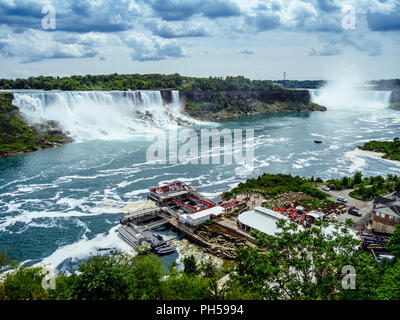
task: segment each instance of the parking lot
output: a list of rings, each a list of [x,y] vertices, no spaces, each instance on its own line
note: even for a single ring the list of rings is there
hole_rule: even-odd
[[[320,188],[322,191],[330,195],[329,199],[333,201],[337,202],[337,197],[343,197],[347,199],[347,203],[345,203],[347,208],[354,207],[358,208],[362,216],[360,217],[348,214],[348,212],[339,215],[338,220],[342,222],[349,218],[353,220],[355,224],[353,228],[354,230],[359,231],[362,225],[366,225],[372,216],[371,212],[372,208],[372,201],[363,201],[355,199],[349,196],[349,194],[353,189],[348,190],[344,190],[338,191],[334,190],[328,191],[323,191],[321,186]]]

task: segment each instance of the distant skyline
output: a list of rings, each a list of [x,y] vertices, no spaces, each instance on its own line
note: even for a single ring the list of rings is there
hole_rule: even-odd
[[[58,76],[121,73],[177,73],[187,76],[213,76],[242,75],[252,79],[281,80],[286,71],[286,79],[310,80],[339,78],[341,73],[348,74],[350,70],[363,80],[400,78],[400,1],[396,0],[274,0],[270,1],[256,0],[99,0],[88,1],[62,0],[0,0],[0,78],[11,78],[43,75]]]

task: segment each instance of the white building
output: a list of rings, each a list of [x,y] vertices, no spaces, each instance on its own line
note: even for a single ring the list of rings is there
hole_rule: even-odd
[[[282,231],[275,225],[280,219],[287,220],[289,219],[287,217],[275,211],[263,207],[257,206],[254,210],[248,211],[241,213],[238,217],[238,226],[243,229],[247,231],[251,231],[253,229],[257,230],[265,234],[274,236],[277,233]],[[299,228],[301,230],[303,229],[300,225]]]
[[[183,223],[186,223],[192,226],[197,226],[204,223],[205,222],[210,220],[211,216],[217,217],[221,215],[224,211],[225,210],[223,207],[219,206],[214,206],[214,207],[191,214],[182,215],[179,217],[179,221]]]

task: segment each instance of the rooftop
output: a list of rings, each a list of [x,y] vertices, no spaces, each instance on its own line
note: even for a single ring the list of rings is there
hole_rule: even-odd
[[[256,206],[253,211],[255,211],[262,214],[267,215],[277,220],[282,219],[288,220],[287,219],[287,217],[275,211],[265,208],[266,207]]]
[[[213,215],[218,216],[223,213],[225,209],[223,207],[219,206],[217,206],[204,210],[188,215],[186,216],[190,216],[190,218],[194,220],[203,217],[210,215]]]
[[[274,236],[277,233],[283,231],[275,225],[279,221],[277,220],[283,219],[287,220],[287,217],[280,214],[271,210],[261,207],[256,207],[255,210],[245,212],[239,215],[238,218],[239,222],[259,231],[266,234]],[[302,228],[300,225],[299,227],[301,230]]]
[[[386,196],[380,196],[376,198],[375,197],[374,204],[376,204],[376,209],[377,213],[383,213],[387,215],[396,217],[400,217],[400,204],[399,193],[395,192],[391,194]]]

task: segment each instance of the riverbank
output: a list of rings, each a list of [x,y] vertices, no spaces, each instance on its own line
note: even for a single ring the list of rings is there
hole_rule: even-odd
[[[49,121],[45,123],[34,125],[28,123],[24,118],[17,107],[12,104],[13,98],[13,94],[9,92],[0,92],[0,120],[1,124],[0,129],[0,158],[49,148],[53,148],[59,146],[72,142],[72,139],[62,132],[62,131],[54,121]]]
[[[381,158],[390,160],[395,161],[400,161],[400,139],[398,138],[394,138],[393,141],[380,141],[372,140],[357,148],[364,151],[377,153],[376,157],[377,156],[380,156]]]
[[[377,159],[381,159],[388,160],[383,158],[385,154],[385,153],[382,152],[372,151],[363,150],[359,148],[358,148],[353,152],[357,155],[373,158]],[[395,160],[390,160],[393,161]]]

